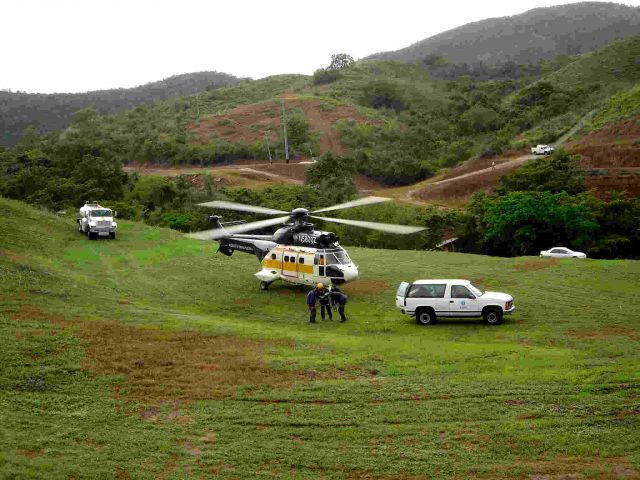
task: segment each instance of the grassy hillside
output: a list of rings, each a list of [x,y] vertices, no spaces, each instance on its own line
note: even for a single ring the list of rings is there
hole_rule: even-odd
[[[587,126],[591,130],[602,127],[613,122],[630,118],[640,115],[640,84],[613,96],[597,111]]]
[[[601,126],[606,117],[610,120],[620,119],[625,109],[618,114],[614,113],[617,108],[629,108],[634,99],[633,92],[628,99],[624,92],[634,87],[640,80],[640,69],[636,61],[640,56],[640,36],[636,35],[610,44],[598,50],[575,57],[571,62],[556,71],[544,76],[535,82],[512,94],[507,100],[507,104],[518,105],[526,104],[530,107],[524,112],[531,126],[519,136],[513,144],[517,147],[525,147],[539,143],[554,143],[560,138],[569,133],[574,125],[591,122],[591,116],[600,111],[610,113],[598,113],[596,123]],[[627,111],[628,116],[633,112]]]
[[[216,72],[197,72],[173,76],[162,80],[131,88],[125,88],[79,93],[62,93],[46,94],[4,91],[0,91],[0,145],[12,146],[18,143],[27,127],[32,126],[41,134],[68,127],[75,112],[84,108],[93,107],[102,114],[111,114],[134,108],[139,105],[149,104],[236,83],[240,80],[232,75]]]
[[[625,5],[601,2],[583,2],[535,9],[511,17],[493,18],[467,24],[425,39],[398,51],[375,54],[367,58],[417,62],[422,62],[431,57],[441,56],[450,62],[496,64],[508,62],[519,64],[536,64],[543,59],[550,59],[557,56],[579,54],[599,48],[611,41],[620,39],[637,33],[640,23],[640,9]]]
[[[579,56],[575,61],[552,73],[545,79],[559,86],[567,88],[583,87],[599,82],[606,91],[609,87],[620,88],[620,84],[627,85],[640,81],[640,68],[638,64],[638,58],[640,58],[640,35],[635,35],[619,41],[614,42],[601,49]]]
[[[307,322],[303,288],[281,285],[261,293],[252,274],[259,268],[255,258],[237,253],[232,259],[215,254],[216,244],[187,240],[175,232],[122,221],[117,241],[90,241],[76,232],[72,219],[59,217],[0,198],[3,227],[0,233],[0,423],[0,476],[26,478],[192,478],[216,475],[222,478],[564,478],[634,478],[640,470],[638,344],[640,337],[638,286],[640,263],[631,261],[548,261],[535,258],[502,259],[458,254],[349,249],[361,270],[362,280],[344,289],[350,294],[347,324],[325,321],[311,327]],[[513,293],[518,311],[502,325],[493,329],[472,321],[444,321],[430,328],[421,328],[395,310],[393,297],[398,281],[426,277],[472,278],[486,288]]]

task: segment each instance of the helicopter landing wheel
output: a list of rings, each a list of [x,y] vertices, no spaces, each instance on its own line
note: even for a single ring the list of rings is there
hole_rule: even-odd
[[[265,291],[269,289],[269,285],[270,286],[272,282],[261,281],[260,286],[261,290]]]

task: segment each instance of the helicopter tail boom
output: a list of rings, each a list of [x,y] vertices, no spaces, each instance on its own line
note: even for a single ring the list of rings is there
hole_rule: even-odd
[[[270,250],[275,247],[275,243],[271,241],[245,238],[224,237],[219,239],[220,246],[219,247],[219,252],[227,256],[231,256],[235,250],[247,253],[254,254],[261,261]]]

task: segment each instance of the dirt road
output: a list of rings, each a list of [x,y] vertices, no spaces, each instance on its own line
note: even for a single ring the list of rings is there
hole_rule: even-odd
[[[441,180],[437,181],[428,180],[417,184],[410,190],[406,191],[405,198],[410,201],[422,203],[416,197],[429,192],[429,190],[437,188],[447,184],[455,183],[465,179],[484,176],[488,174],[493,176],[497,172],[506,173],[521,166],[529,160],[536,157],[534,155],[525,155],[499,163],[489,167]]]

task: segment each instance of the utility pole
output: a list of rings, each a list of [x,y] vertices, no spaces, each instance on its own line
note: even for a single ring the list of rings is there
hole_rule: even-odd
[[[265,139],[267,144],[268,150],[269,160],[271,165],[273,163],[271,154],[270,149],[269,141],[268,136],[266,130],[265,133]]]
[[[289,161],[289,153],[287,136],[286,121],[285,111],[284,100],[282,100],[282,106],[283,128],[284,134],[285,152],[285,156],[286,162],[288,165]]]

